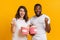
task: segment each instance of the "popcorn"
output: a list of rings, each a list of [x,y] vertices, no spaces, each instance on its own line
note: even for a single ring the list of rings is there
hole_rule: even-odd
[[[36,26],[31,26],[29,30],[30,32],[30,34],[36,34],[37,31]]]
[[[26,27],[21,27],[22,35],[28,35],[29,31],[30,30]]]

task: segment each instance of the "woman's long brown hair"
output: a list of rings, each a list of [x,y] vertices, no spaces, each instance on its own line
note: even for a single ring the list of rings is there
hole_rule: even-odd
[[[27,23],[28,19],[27,10],[24,6],[20,6],[17,11],[17,12],[15,16],[16,19],[19,19],[20,17],[20,16],[19,12],[21,8],[23,8],[25,12],[25,14],[23,18]]]

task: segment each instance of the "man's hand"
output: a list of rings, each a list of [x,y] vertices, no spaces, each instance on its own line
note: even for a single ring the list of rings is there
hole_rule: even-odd
[[[48,18],[45,18],[45,23],[48,23]]]

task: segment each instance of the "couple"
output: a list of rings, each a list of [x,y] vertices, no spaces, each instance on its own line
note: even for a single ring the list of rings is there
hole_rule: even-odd
[[[32,23],[35,27],[36,25],[37,33],[34,35],[30,35],[32,36],[32,40],[47,40],[46,33],[47,31],[49,33],[51,29],[50,26],[50,18],[46,15],[41,13],[42,11],[42,6],[40,4],[36,4],[34,7],[34,9],[35,15],[29,20],[28,21],[27,10],[24,6],[21,6],[19,7],[15,16],[15,18],[13,18],[11,23],[12,29],[11,27],[13,35],[12,40],[27,40],[27,36],[24,36],[20,33],[19,32],[21,28],[21,26],[23,26],[29,28],[29,27]],[[20,34],[19,36],[17,35]]]

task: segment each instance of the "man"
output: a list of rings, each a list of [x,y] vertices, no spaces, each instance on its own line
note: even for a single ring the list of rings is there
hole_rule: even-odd
[[[34,35],[32,35],[32,40],[47,40],[46,33],[47,31],[49,33],[51,29],[50,26],[50,19],[47,15],[43,14],[42,13],[42,6],[40,4],[36,4],[34,7],[35,17],[34,15],[28,23],[31,25],[32,23],[35,27],[36,25],[37,33]]]

